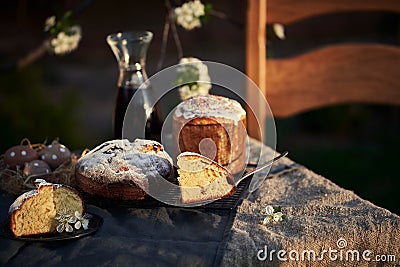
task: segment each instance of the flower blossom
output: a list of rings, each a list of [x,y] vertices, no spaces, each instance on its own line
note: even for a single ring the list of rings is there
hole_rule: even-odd
[[[50,16],[52,17],[48,17],[45,22],[45,24],[44,31],[46,32],[50,30],[50,29],[56,25],[56,17],[54,16]]]
[[[55,16],[48,17],[45,22],[44,31],[50,33],[50,41],[48,47],[49,51],[57,55],[61,55],[70,53],[77,48],[79,43],[81,39],[81,26],[75,25],[72,19],[72,12],[68,11],[57,21]]]
[[[179,63],[180,63],[177,70],[178,72],[178,77],[177,82],[179,86],[180,84],[179,90],[180,98],[183,100],[187,99],[191,97],[202,95],[207,95],[211,87],[211,80],[209,75],[207,66],[203,63],[200,59],[192,57],[188,57],[186,58],[182,58]]]
[[[73,220],[74,219],[73,216],[72,216],[65,211],[63,211],[59,213],[58,212],[55,218],[59,223],[56,228],[57,232],[61,233],[61,232],[65,231],[68,232],[72,232],[73,230],[72,226],[70,224]]]
[[[62,31],[57,34],[57,37],[53,38],[50,43],[51,49],[56,55],[60,55],[67,54],[71,52],[77,48],[80,40],[81,38],[81,30],[80,26],[73,26],[64,31],[66,32]]]
[[[282,209],[279,207],[275,209],[270,205],[268,205],[265,210],[267,216],[263,221],[264,226],[266,224],[278,222],[282,222],[285,217],[285,216],[280,210]]]
[[[201,22],[200,17],[204,16],[205,14],[205,9],[204,5],[199,1],[201,0],[193,0],[195,1],[190,1],[185,3],[180,7],[175,8],[174,12],[176,17],[177,24],[181,26],[185,29],[187,30],[191,30],[198,27],[201,27]]]
[[[283,25],[279,23],[274,23],[273,26],[273,30],[275,34],[279,39],[284,40],[286,37],[285,33],[285,29],[284,25]]]
[[[88,229],[89,221],[90,217],[91,219],[91,215],[87,214],[83,215],[78,211],[75,211],[75,215],[76,221],[74,225],[75,229],[80,229],[82,226],[84,230],[86,230]]]
[[[69,214],[65,211],[60,211],[62,212],[58,212],[55,218],[58,222],[58,224],[56,228],[57,232],[61,233],[65,231],[68,232],[73,232],[74,228],[78,230],[82,227],[85,230],[87,230],[89,225],[89,221],[92,216],[88,214],[82,215],[79,211],[75,211],[74,215]],[[74,227],[71,226],[74,225]]]

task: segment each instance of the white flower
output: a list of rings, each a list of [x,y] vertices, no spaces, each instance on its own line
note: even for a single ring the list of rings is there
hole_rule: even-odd
[[[279,39],[284,40],[285,38],[285,30],[284,25],[283,25],[279,23],[274,23],[273,26],[273,30],[275,34]]]
[[[183,85],[185,86],[181,86],[179,89],[180,98],[183,100],[192,97],[191,91],[189,86],[187,85]]]
[[[269,204],[266,208],[266,214],[268,215],[272,215],[274,212],[274,208],[270,205]]]
[[[275,209],[270,205],[268,205],[265,210],[267,217],[266,216],[263,220],[263,224],[265,225],[266,224],[278,222],[282,222],[285,217],[285,215],[280,211],[280,207],[276,209]]]
[[[88,230],[89,220],[92,217],[88,214],[82,215],[79,211],[75,211],[75,216],[76,220],[75,225],[74,224],[75,229],[80,229],[82,226],[84,230]]]
[[[72,232],[73,230],[72,226],[68,223],[73,220],[73,217],[64,210],[57,214],[55,218],[59,223],[56,228],[57,232],[64,232],[64,230],[67,232]]]
[[[71,215],[66,212],[66,210],[63,210],[59,212],[58,211],[55,217],[55,219],[60,221],[62,220],[66,220],[64,219],[68,220]]]
[[[50,16],[52,17],[48,17],[45,22],[45,24],[44,31],[46,32],[50,30],[54,25],[55,27],[56,21],[56,17],[54,16]]]
[[[74,229],[80,229],[82,226],[84,230],[88,230],[89,220],[92,216],[86,213],[83,217],[82,215],[79,211],[75,211],[74,215],[69,214],[65,211],[62,211],[56,214],[55,220],[57,220],[59,224],[57,225],[56,230],[61,233],[65,231],[68,232],[73,232]],[[73,228],[71,224],[73,224],[74,228]]]
[[[273,216],[273,221],[275,222],[279,222],[283,221],[282,215],[283,216],[282,212],[276,212],[278,213],[274,213]]]
[[[58,33],[57,37],[52,39],[50,43],[51,46],[50,46],[53,51],[56,55],[60,55],[69,53],[76,49],[78,46],[79,42],[81,38],[81,28],[78,26],[73,26],[68,28],[65,32],[63,31]]]
[[[178,75],[177,83],[181,85],[179,88],[180,98],[183,100],[192,97],[202,95],[207,95],[211,87],[211,80],[209,75],[207,66],[203,63],[200,59],[192,57],[187,57],[180,60],[180,64],[177,69]]]
[[[205,15],[205,11],[204,6],[200,1],[201,0],[197,0],[193,1],[190,1],[185,3],[180,7],[175,8],[174,12],[176,17],[177,24],[181,26],[187,30],[191,30],[198,27],[201,27],[201,24],[200,17]]]
[[[57,232],[61,233],[65,231],[68,232],[73,232],[73,229],[71,225],[66,221],[62,222],[60,222],[60,223],[57,227],[57,229],[56,227]]]

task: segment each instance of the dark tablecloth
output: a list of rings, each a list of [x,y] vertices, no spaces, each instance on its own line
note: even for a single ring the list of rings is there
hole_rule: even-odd
[[[101,216],[104,220],[102,227],[93,235],[74,240],[51,242],[26,242],[11,240],[0,235],[0,266],[101,266],[219,266],[227,256],[225,252],[237,211],[236,205],[239,205],[247,193],[250,178],[241,182],[233,196],[212,203],[203,208],[183,208],[160,205],[135,205],[135,208],[117,204],[109,205],[88,205],[88,211]],[[4,191],[0,191],[0,222],[7,221],[8,208],[15,198],[6,195]],[[265,149],[260,142],[250,139],[249,145],[250,153],[249,162],[254,163],[258,162],[261,150]],[[285,169],[286,165],[277,164],[270,173],[280,172]],[[268,148],[265,161],[272,158],[274,151]],[[235,255],[227,255],[231,257]]]
[[[232,209],[215,210],[198,208],[194,209],[171,207],[158,207],[142,209],[138,208],[113,207],[100,208],[89,204],[88,211],[101,216],[104,220],[102,227],[93,235],[74,240],[51,242],[26,242],[11,240],[0,236],[0,266],[117,266],[220,266],[226,244],[226,240],[232,225],[236,210]],[[1,193],[0,200],[0,219],[3,221],[7,219],[8,208],[14,199]]]

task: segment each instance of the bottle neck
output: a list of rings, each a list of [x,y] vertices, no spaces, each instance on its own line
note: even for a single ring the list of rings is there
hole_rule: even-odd
[[[144,67],[144,64],[136,63],[135,64],[127,66],[122,66],[120,65],[119,77],[118,82],[118,87],[129,89],[138,89],[142,84],[148,80],[148,77]],[[142,88],[146,88],[148,86],[142,86]]]

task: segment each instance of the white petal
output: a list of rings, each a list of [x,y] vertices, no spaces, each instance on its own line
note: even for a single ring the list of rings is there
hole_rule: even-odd
[[[194,28],[201,27],[201,21],[198,19],[193,19],[193,22],[192,20],[191,24],[192,30]]]
[[[70,224],[66,224],[65,227],[66,232],[73,232],[73,228]]]
[[[63,32],[59,32],[57,36],[57,39],[62,40],[66,37],[65,33]]]
[[[269,204],[266,208],[266,214],[268,215],[272,215],[274,212],[274,208],[270,205]]]
[[[61,233],[62,232],[63,232],[65,228],[64,224],[59,224],[56,228],[57,232]]]
[[[282,213],[280,212],[276,213],[273,215],[273,220],[276,222],[282,221]]]
[[[50,16],[52,17],[48,17],[45,22],[45,31],[47,31],[51,29],[55,24],[56,20],[56,17],[54,16]]]
[[[187,15],[183,16],[184,21],[188,22],[189,23],[194,19],[192,15],[193,14],[185,14]]]
[[[45,22],[45,25],[47,25],[51,27],[55,25],[55,23],[56,17],[54,16],[50,16],[52,17],[48,17]]]
[[[58,39],[57,38],[53,38],[50,43],[51,43],[52,46],[57,46],[58,42]]]
[[[77,212],[76,210],[74,214],[77,219],[81,219],[82,218],[82,214],[78,211]]]
[[[274,23],[273,25],[273,29],[275,34],[279,39],[284,40],[285,38],[285,30],[284,25],[278,23]]]
[[[188,58],[184,57],[180,59],[179,63],[187,63],[188,62]]]
[[[196,17],[199,17],[205,14],[204,7],[204,5],[199,1],[195,1],[194,3],[193,1],[192,10],[193,12]]]
[[[81,221],[77,221],[74,226],[75,228],[76,229],[80,229],[82,225]]]
[[[85,230],[87,230],[89,225],[89,220],[83,220],[82,225]]]
[[[176,7],[174,11],[177,16],[179,16],[182,12],[182,8],[181,7],[177,7],[177,9]]]
[[[78,219],[74,216],[72,216],[68,219],[68,223],[71,223],[72,224],[76,222],[77,220]]]

